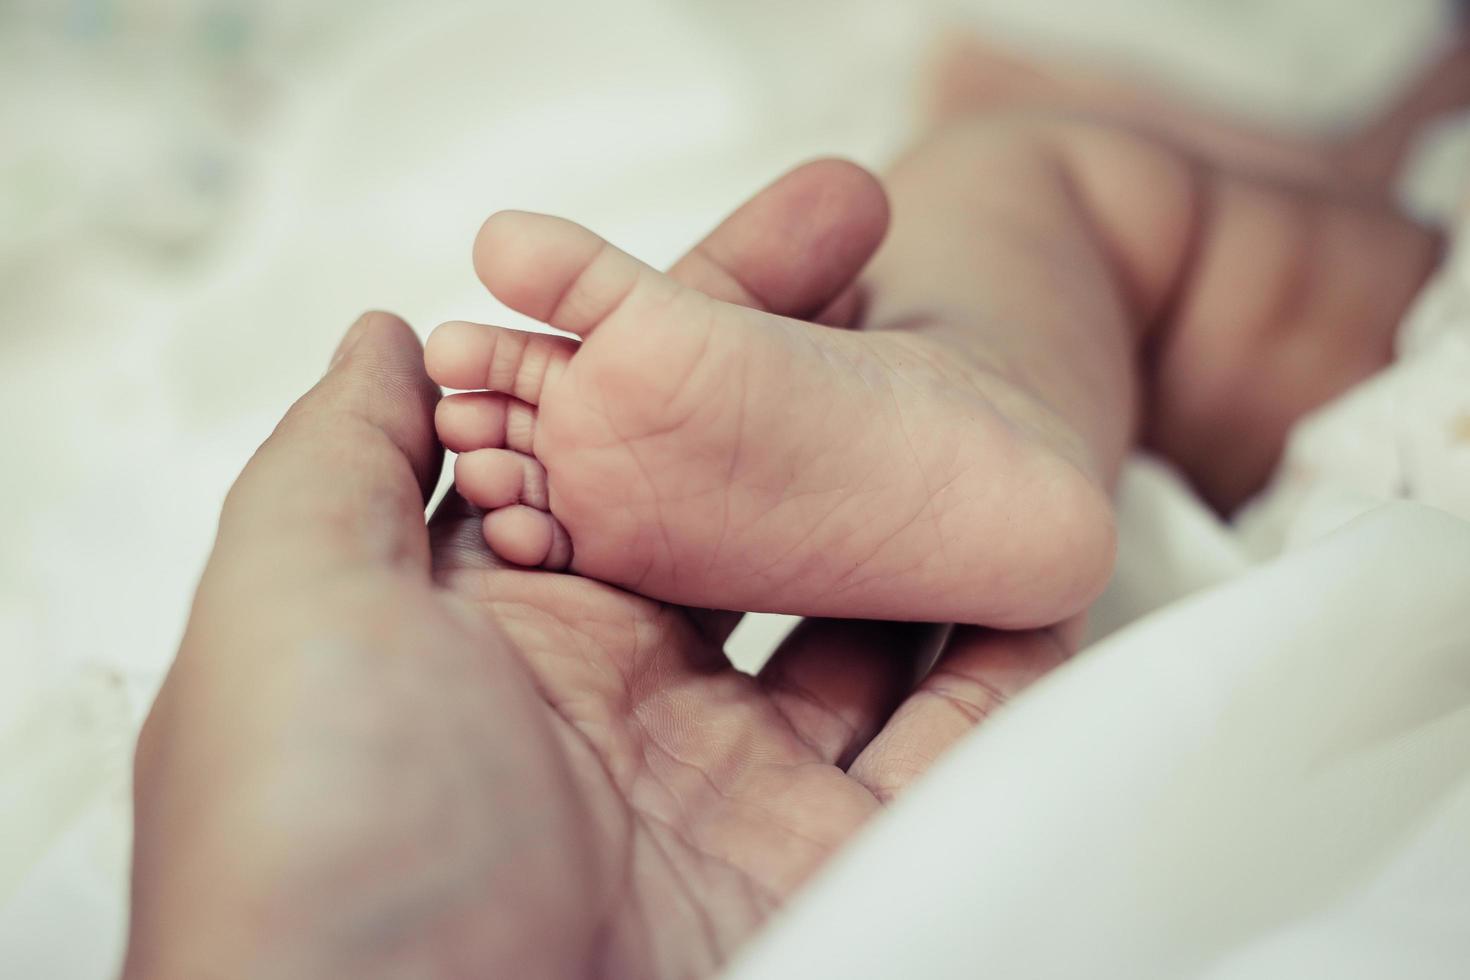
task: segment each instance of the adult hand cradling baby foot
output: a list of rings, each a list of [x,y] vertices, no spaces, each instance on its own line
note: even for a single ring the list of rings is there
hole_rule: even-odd
[[[1299,155],[1253,141],[1206,139],[1078,118],[998,115],[950,124],[894,166],[887,194],[868,172],[833,160],[805,165],[764,190],[663,277],[575,225],[542,216],[502,215],[487,222],[475,254],[478,274],[506,304],[581,336],[583,343],[462,322],[441,327],[425,352],[401,320],[371,313],[350,330],[328,375],[290,410],[231,490],[181,649],[138,744],[132,929],[125,976],[686,976],[712,973],[847,838],[998,704],[1062,660],[1076,646],[1078,614],[1106,581],[1114,540],[1107,493],[1127,450],[1139,442],[1170,458],[1210,502],[1229,510],[1267,479],[1292,422],[1384,365],[1398,319],[1437,261],[1438,240],[1374,193],[1306,179]],[[672,602],[817,614],[963,621],[950,633],[920,625],[808,619],[754,678],[734,670],[721,650],[736,615],[659,603],[618,585]],[[423,504],[443,465],[440,441],[458,453],[456,493],[425,524]],[[469,391],[442,399],[436,381]]]
[[[988,709],[991,689],[1057,660],[1050,634],[963,633],[939,669],[915,686],[916,668],[935,631],[919,626],[809,621],[754,679],[732,669],[719,649],[730,620],[654,602],[585,578],[504,567],[484,547],[479,518],[453,497],[425,526],[422,504],[442,465],[433,427],[438,391],[425,375],[415,335],[396,317],[371,313],[351,329],[328,375],[294,406],[233,487],[179,656],[139,740],[133,916],[127,977],[274,976],[692,975],[712,971],[854,830]],[[887,215],[883,193],[871,176],[847,164],[820,161],[790,173],[741,209],[672,270],[675,279],[724,300],[795,316],[813,316],[842,295],[883,236]]]

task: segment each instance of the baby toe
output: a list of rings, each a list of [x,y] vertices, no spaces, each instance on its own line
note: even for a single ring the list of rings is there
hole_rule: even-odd
[[[486,370],[493,357],[495,338],[492,327],[461,321],[449,321],[436,328],[425,343],[424,358],[426,372],[435,383],[445,387],[459,389],[476,389],[485,387]]]
[[[425,346],[425,368],[431,379],[445,387],[463,390],[484,389],[503,392],[532,405],[538,404],[547,386],[560,376],[579,347],[577,341],[546,333],[524,331],[461,321],[449,321],[434,329]]]
[[[521,453],[530,453],[533,447],[536,418],[536,408],[501,393],[474,391],[448,395],[439,402],[435,415],[436,430],[443,445],[452,452],[465,453],[488,448],[508,448]]]
[[[552,515],[544,511],[525,505],[514,505],[492,511],[485,516],[483,523],[484,538],[491,551],[504,560],[521,566],[565,569],[571,562],[571,543],[566,531]]]
[[[521,503],[544,511],[549,505],[545,468],[532,457],[508,449],[482,449],[462,454],[455,461],[455,483],[461,495],[475,506],[491,510]]]

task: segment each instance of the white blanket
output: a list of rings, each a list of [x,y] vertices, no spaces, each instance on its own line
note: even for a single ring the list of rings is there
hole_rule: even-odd
[[[934,772],[835,862],[760,941],[730,976],[1129,978],[1463,977],[1470,958],[1470,620],[1470,524],[1428,507],[1399,504],[1371,512],[1313,544],[1136,622],[1057,672],[945,758]]]

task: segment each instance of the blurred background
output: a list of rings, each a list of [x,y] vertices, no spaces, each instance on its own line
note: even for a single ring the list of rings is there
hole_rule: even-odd
[[[389,3],[385,0],[8,0],[0,3],[0,409],[4,452],[0,483],[0,977],[108,977],[118,960],[124,924],[130,739],[174,650],[225,489],[288,403],[318,376],[339,336],[364,308],[390,308],[424,332],[447,317],[517,323],[479,288],[468,265],[469,244],[483,217],[502,206],[552,211],[580,220],[654,264],[666,264],[760,186],[804,157],[839,153],[879,169],[919,126],[923,65],[939,39],[965,33],[1055,61],[1078,60],[1219,112],[1291,133],[1331,135],[1375,114],[1448,43],[1455,5],[1447,0],[1103,0],[1085,4],[1000,0],[578,0]],[[1468,155],[1462,119],[1426,132],[1400,191],[1422,215],[1454,208]],[[746,630],[741,649],[757,651],[774,625]]]

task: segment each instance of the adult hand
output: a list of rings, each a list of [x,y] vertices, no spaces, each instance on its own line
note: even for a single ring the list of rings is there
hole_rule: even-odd
[[[483,547],[476,515],[454,500],[425,527],[422,505],[443,463],[431,423],[438,390],[424,377],[418,340],[399,319],[372,313],[352,328],[328,376],[294,406],[233,487],[179,655],[139,739],[132,922],[126,977],[687,975],[712,971],[856,828],[978,717],[1007,676],[1033,673],[1055,655],[1049,633],[1010,637],[971,631],[914,690],[926,627],[831,622],[805,625],[756,679],[731,669],[720,649],[729,620],[662,605],[587,579],[498,566]],[[887,207],[876,181],[850,165],[821,161],[789,174],[740,210],[675,269],[680,277],[707,291],[791,315],[814,315],[843,294],[883,234]]]

